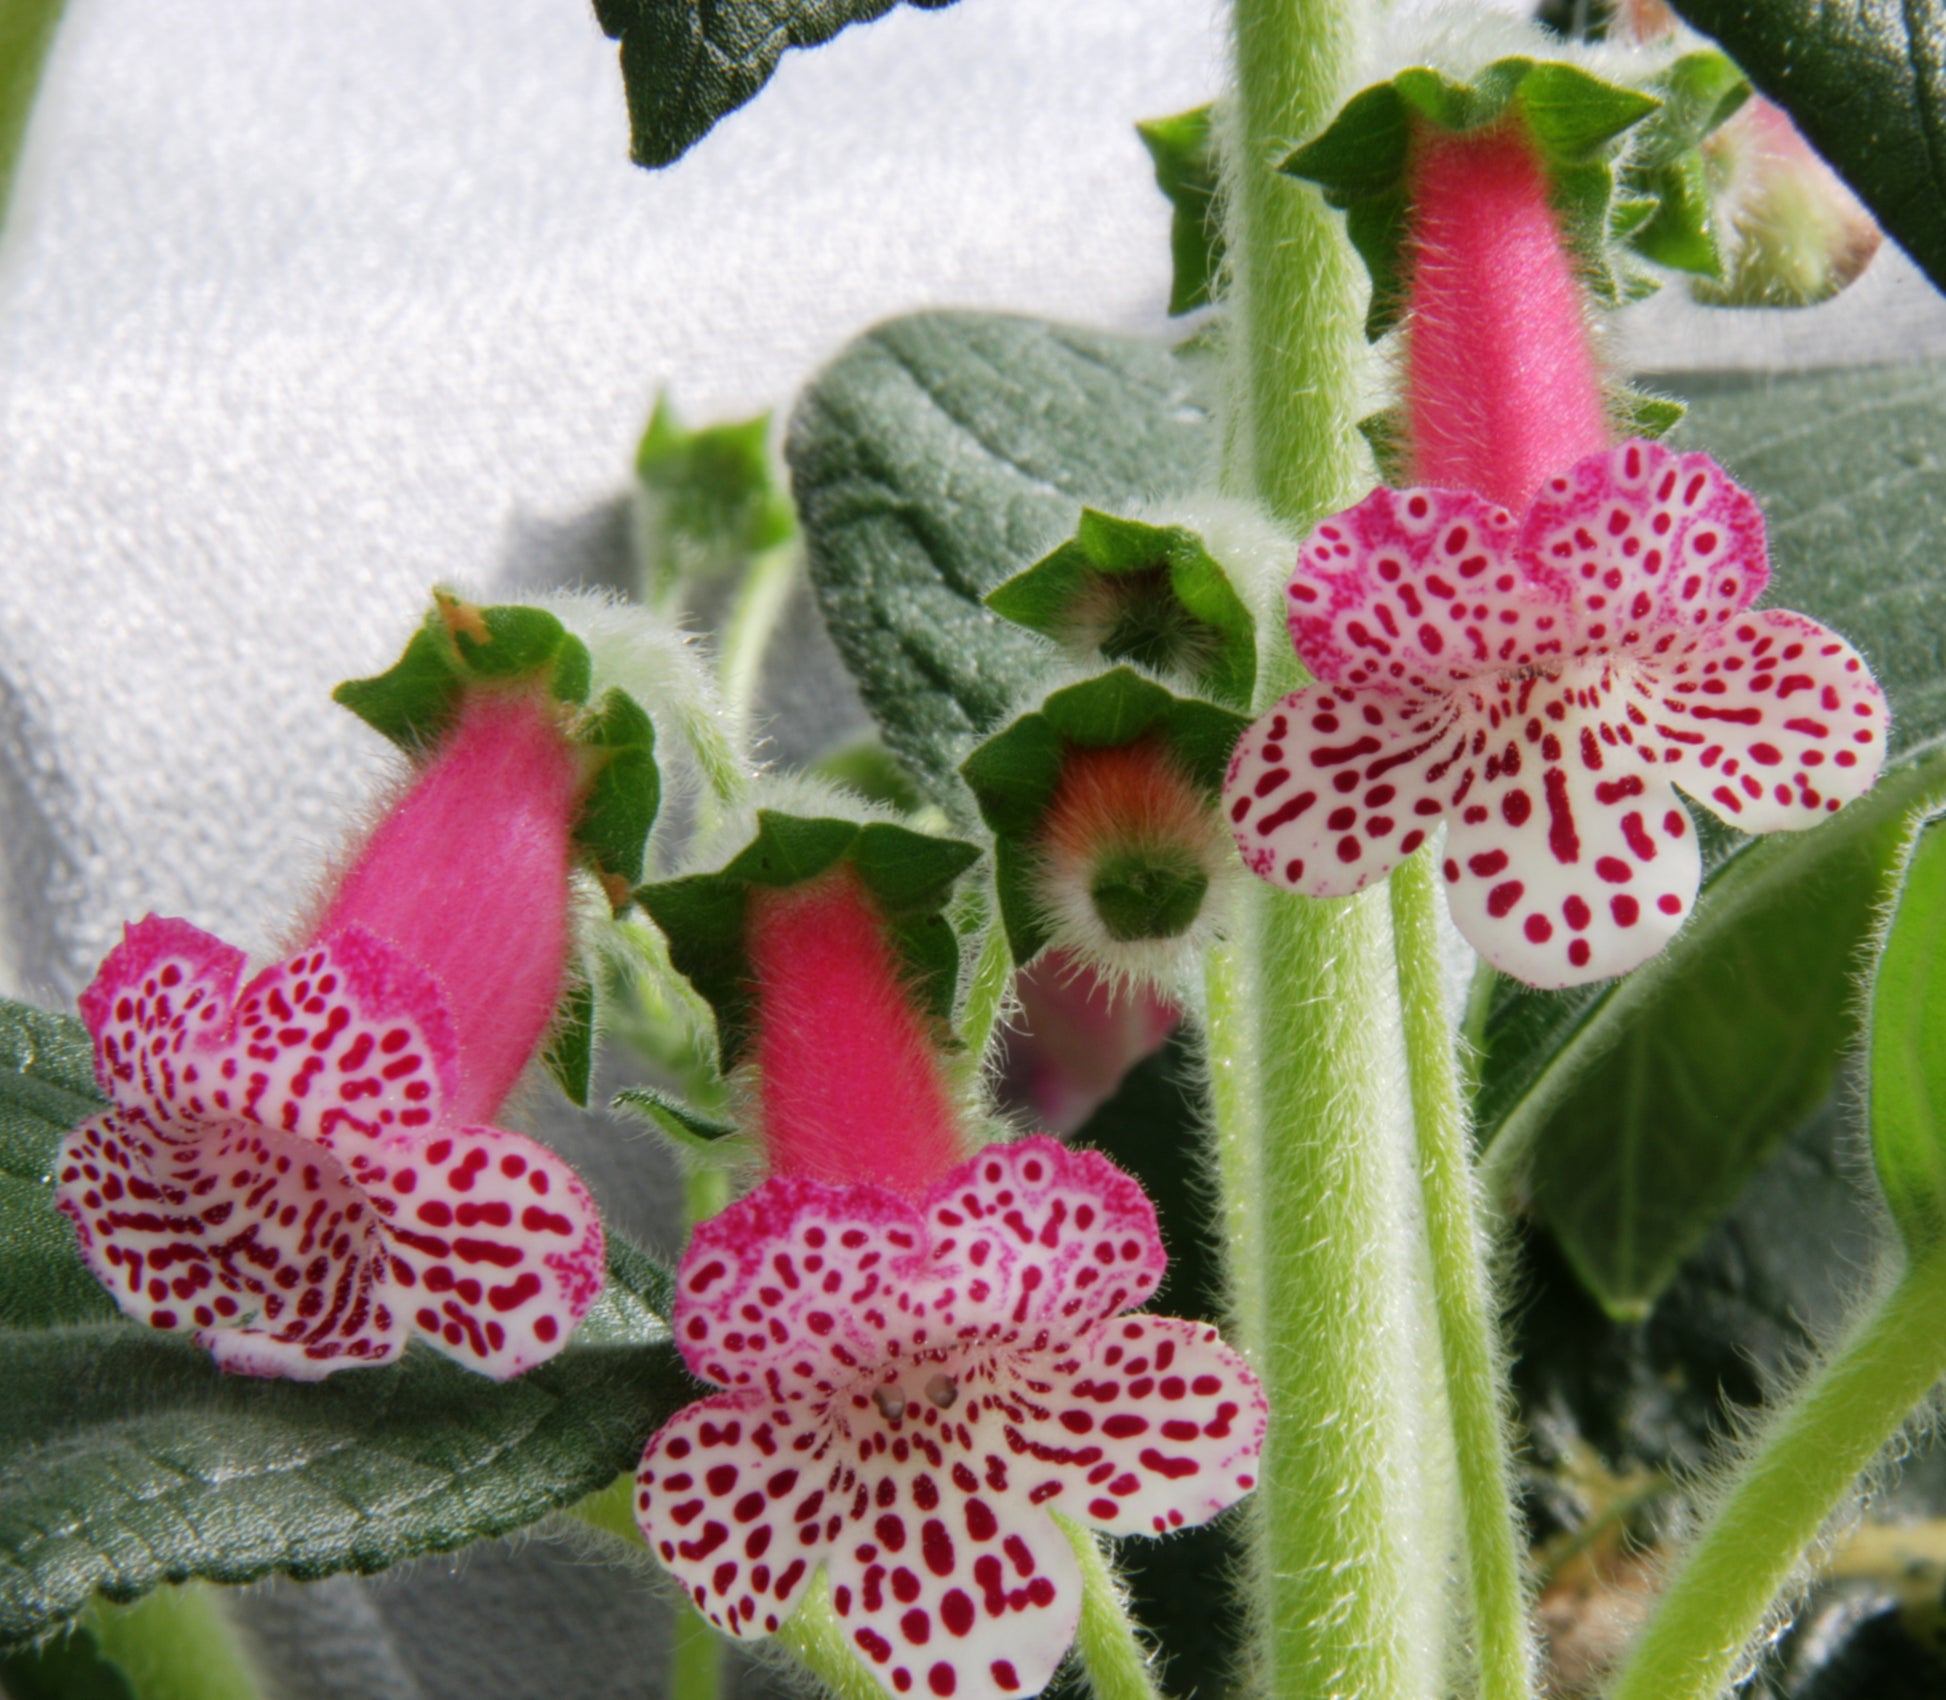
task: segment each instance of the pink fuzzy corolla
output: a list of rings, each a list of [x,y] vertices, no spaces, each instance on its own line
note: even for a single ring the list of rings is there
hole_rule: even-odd
[[[1736,829],[1759,833],[1810,827],[1871,787],[1886,755],[1888,708],[1864,661],[1846,640],[1801,614],[1751,608],[1769,578],[1763,521],[1756,502],[1707,457],[1633,440],[1588,457],[1543,484],[1523,519],[1478,495],[1441,489],[1379,490],[1312,533],[1288,591],[1292,641],[1319,682],[1286,696],[1239,740],[1225,786],[1230,825],[1247,864],[1265,879],[1311,896],[1342,896],[1385,874],[1447,824],[1443,866],[1455,924],[1489,963],[1535,986],[1562,987],[1622,973],[1659,951],[1695,901],[1701,870],[1696,834],[1675,785]]]
[[[184,921],[151,917],[130,927],[79,1002],[111,1108],[70,1133],[56,1160],[56,1205],[74,1221],[83,1256],[126,1314],[160,1329],[191,1332],[226,1371],[303,1379],[397,1358],[413,1334],[496,1379],[513,1376],[556,1353],[603,1286],[603,1234],[593,1203],[572,1169],[534,1140],[487,1125],[549,1025],[565,966],[568,836],[580,774],[550,707],[529,696],[492,696],[472,704],[421,777],[380,824],[343,879],[314,942],[245,982],[244,954]]]
[[[683,1410],[651,1440],[638,1475],[637,1516],[649,1545],[716,1626],[741,1638],[772,1634],[797,1606],[818,1567],[827,1569],[835,1612],[869,1667],[890,1692],[971,1699],[1037,1693],[1052,1677],[1077,1628],[1082,1584],[1077,1561],[1052,1512],[1117,1533],[1160,1532],[1204,1522],[1253,1488],[1268,1416],[1257,1380],[1207,1324],[1126,1312],[1154,1293],[1166,1264],[1152,1208],[1137,1184],[1103,1158],[1039,1136],[985,1150],[953,1170],[915,1203],[878,1187],[777,1178],[697,1230],[679,1271],[673,1328],[691,1370],[724,1390]]]

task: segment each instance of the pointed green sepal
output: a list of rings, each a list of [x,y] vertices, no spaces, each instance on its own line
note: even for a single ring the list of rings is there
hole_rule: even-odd
[[[583,981],[570,987],[557,1007],[554,1028],[542,1060],[549,1073],[570,1101],[583,1109],[587,1106],[593,1074],[595,996],[591,985]]]
[[[1215,299],[1224,255],[1221,222],[1216,209],[1219,170],[1211,106],[1206,105],[1177,115],[1138,123],[1135,128],[1152,161],[1156,184],[1173,206],[1171,240],[1173,274],[1168,312],[1178,317],[1209,304]]]
[[[1150,741],[1164,749],[1178,774],[1213,797],[1219,792],[1233,746],[1249,723],[1246,716],[1208,702],[1178,696],[1125,667],[1051,693],[1037,710],[1022,715],[971,753],[961,770],[995,839],[995,878],[1003,922],[1016,963],[1025,965],[1051,942],[1052,932],[1034,883],[1044,856],[1039,842],[1071,751],[1115,748]],[[1151,856],[1138,868],[1099,868],[1092,894],[1105,927],[1118,937],[1169,937],[1195,918],[1208,880],[1191,857],[1165,866]]]
[[[1907,859],[1872,986],[1868,1032],[1869,1118],[1874,1164],[1890,1212],[1912,1263],[1920,1260],[1946,1240],[1946,816],[1935,816],[1920,826]]]
[[[1425,125],[1462,133],[1504,123],[1521,124],[1548,168],[1565,234],[1596,297],[1613,306],[1631,297],[1635,276],[1616,250],[1632,219],[1639,227],[1654,211],[1624,207],[1616,229],[1615,158],[1619,137],[1661,108],[1657,95],[1613,85],[1567,63],[1513,57],[1494,62],[1465,84],[1432,67],[1413,66],[1351,98],[1324,133],[1291,154],[1281,169],[1319,185],[1327,201],[1347,213],[1347,233],[1365,262],[1373,285],[1366,330],[1375,341],[1396,325],[1405,305],[1404,247],[1409,217],[1409,171],[1414,128]]]
[[[666,394],[659,397],[639,444],[635,460],[637,541],[651,604],[680,581],[726,575],[750,557],[789,541],[796,529],[794,511],[777,478],[770,448],[770,414],[743,421],[686,429]]]
[[[738,1127],[704,1115],[683,1101],[653,1088],[639,1087],[622,1090],[613,1101],[614,1107],[641,1115],[679,1145],[693,1150],[706,1149],[739,1136]]]
[[[660,807],[660,776],[654,753],[654,727],[646,711],[623,691],[610,688],[577,730],[581,747],[600,756],[601,764],[585,797],[575,827],[576,842],[609,889],[617,911],[627,905],[629,888],[642,877],[647,839]]]
[[[1752,93],[1748,80],[1728,57],[1712,49],[1682,55],[1652,85],[1663,104],[1642,126],[1621,173],[1626,189],[1649,202],[1649,216],[1627,237],[1633,247],[1655,264],[1713,279],[1722,277],[1722,253],[1718,238],[1714,186],[1702,149],[1702,143],[1743,106]]]
[[[434,591],[434,607],[395,665],[384,674],[338,684],[332,697],[410,755],[421,755],[433,748],[454,721],[467,688],[481,683],[508,684],[528,678],[544,679],[551,695],[560,702],[582,704],[592,681],[588,649],[552,615],[540,609],[518,605],[480,607],[443,590]]]
[[[889,823],[801,817],[760,809],[756,838],[720,871],[646,885],[634,894],[667,939],[672,964],[710,1005],[715,1015],[722,1068],[727,1072],[741,1063],[754,1037],[754,994],[745,941],[749,900],[753,889],[781,890],[816,878],[847,862],[881,911],[919,1007],[944,1026],[950,1022],[958,972],[958,940],[945,911],[956,880],[980,855],[973,845],[920,833]]]
[[[1250,701],[1256,674],[1255,623],[1227,575],[1196,533],[1177,526],[1154,526],[1084,508],[1075,537],[988,594],[987,606],[1007,619],[1048,636],[1086,658],[1131,662],[1158,673],[1179,675],[1218,700],[1244,705]]]

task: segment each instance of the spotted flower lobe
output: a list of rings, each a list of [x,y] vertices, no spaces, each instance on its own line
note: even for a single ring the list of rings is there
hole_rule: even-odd
[[[1845,639],[1800,614],[1751,608],[1769,578],[1763,522],[1756,502],[1707,457],[1636,440],[1588,457],[1543,485],[1523,520],[1476,495],[1446,490],[1379,490],[1311,535],[1288,591],[1292,641],[1319,682],[1286,696],[1239,740],[1224,790],[1230,826],[1247,864],[1263,878],[1311,896],[1342,896],[1385,874],[1447,824],[1443,869],[1455,923],[1489,962],[1535,986],[1567,986],[1626,971],[1660,950],[1695,901],[1701,866],[1695,831],[1675,785],[1732,826],[1751,833],[1808,828],[1869,788],[1885,760],[1886,701],[1862,659]]]
[[[1152,1208],[1138,1186],[1103,1158],[1040,1137],[989,1149],[952,1172],[916,1205],[882,1189],[778,1178],[697,1231],[679,1273],[674,1329],[691,1370],[725,1390],[685,1409],[650,1442],[638,1476],[637,1515],[649,1544],[711,1621],[737,1637],[769,1635],[788,1617],[820,1563],[827,1569],[835,1609],[864,1660],[890,1692],[972,1697],[1036,1694],[1051,1678],[1076,1630],[1082,1590],[1078,1564],[1051,1511],[1116,1532],[1158,1532],[1204,1522],[1253,1487],[1267,1410],[1254,1377],[1206,1324],[1125,1312],[1153,1294],[1165,1266]]]
[[[441,1110],[453,1091],[457,1052],[452,1023],[434,979],[392,947],[357,927],[343,929],[243,983],[244,955],[185,922],[152,918],[131,926],[79,1002],[111,1108],[74,1129],[56,1159],[56,1204],[75,1222],[83,1255],[126,1313],[161,1329],[191,1331],[227,1370],[313,1380],[339,1368],[394,1359],[414,1333],[473,1368],[504,1379],[554,1354],[599,1292],[604,1240],[592,1202],[571,1169],[535,1141],[490,1127],[446,1125]]]

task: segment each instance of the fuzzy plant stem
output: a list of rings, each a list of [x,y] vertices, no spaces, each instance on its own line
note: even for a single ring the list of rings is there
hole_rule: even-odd
[[[157,1590],[130,1605],[116,1605],[101,1601],[90,1607],[84,1619],[102,1654],[120,1668],[136,1700],[261,1700],[263,1691],[217,1589],[192,1583]]]
[[[744,571],[725,625],[718,663],[718,676],[728,721],[746,740],[761,683],[763,661],[797,581],[802,550],[794,539],[757,553]]]
[[[1732,1482],[1679,1569],[1612,1689],[1612,1700],[1717,1700],[1825,1525],[1852,1495],[1857,1477],[1889,1442],[1946,1371],[1946,1254],[1936,1253],[1907,1272],[1765,1436]]]
[[[1219,968],[1206,987],[1220,1182],[1243,1346],[1261,1373],[1272,1413],[1247,1567],[1254,1673],[1270,1700],[1425,1700],[1441,1691],[1444,1528],[1423,1494],[1425,1375],[1419,1352],[1426,1306],[1391,918],[1382,891],[1328,903],[1304,900],[1259,885],[1245,898],[1234,987]],[[1354,37],[1346,0],[1235,0],[1236,83],[1226,180],[1239,364],[1227,451],[1229,479],[1297,531],[1357,497],[1362,464],[1354,422],[1362,303],[1355,258],[1322,200],[1275,169],[1295,145],[1322,129],[1347,91]],[[1266,679],[1263,707],[1301,681],[1289,664]],[[1239,1107],[1234,1082],[1256,1086],[1256,1108]]]
[[[1153,1657],[1142,1641],[1129,1614],[1125,1593],[1113,1572],[1103,1537],[1066,1519],[1056,1517],[1080,1564],[1084,1584],[1083,1603],[1076,1643],[1096,1700],[1160,1700]]]
[[[1446,1011],[1433,866],[1429,848],[1401,864],[1389,881],[1435,1303],[1454,1442],[1467,1585],[1473,1616],[1473,1647],[1480,1700],[1527,1700],[1533,1693],[1535,1655],[1523,1582],[1501,1356],[1479,1188],[1471,1162],[1468,1121],[1453,1031]]]

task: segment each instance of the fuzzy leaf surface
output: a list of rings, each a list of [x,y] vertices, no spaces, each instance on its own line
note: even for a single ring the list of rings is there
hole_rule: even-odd
[[[1721,44],[1761,92],[1787,111],[1808,140],[1840,174],[1937,286],[1946,287],[1946,4],[1939,0],[1672,0],[1677,13]]]
[[[768,81],[786,50],[819,46],[851,24],[875,20],[893,9],[899,0],[742,0],[731,6],[713,0],[594,0],[602,31],[618,42],[631,123],[631,155],[637,164],[654,168],[674,163],[729,113],[749,101]],[[919,9],[938,10],[953,0],[909,0]]]
[[[0,1003],[0,1536],[0,1648],[28,1642],[75,1615],[97,1591],[120,1601],[189,1577],[241,1584],[276,1572],[309,1579],[343,1571],[370,1572],[526,1525],[606,1484],[634,1464],[648,1435],[692,1394],[663,1322],[672,1297],[668,1272],[611,1235],[608,1288],[568,1348],[550,1364],[500,1385],[418,1347],[397,1365],[306,1384],[223,1376],[191,1341],[126,1322],[79,1261],[69,1225],[53,1211],[50,1167],[64,1132],[101,1104],[90,1077],[90,1044],[77,1021]]]
[[[995,615],[983,604],[987,594],[1074,533],[1084,506],[1119,512],[1191,491],[1217,446],[1190,366],[1156,343],[1021,318],[959,312],[920,314],[866,332],[817,377],[796,408],[786,448],[808,551],[810,574],[825,619],[890,748],[934,798],[965,820],[973,813],[956,771],[976,741],[1004,718],[1052,653],[1045,641]]]
[[[1692,404],[1679,436],[1684,446],[1705,446],[1766,504],[1774,575],[1766,603],[1801,610],[1851,637],[1871,662],[1893,705],[1893,762],[1873,794],[1816,830],[1755,841],[1716,831],[1707,840],[1704,894],[1690,923],[1660,958],[1623,980],[1571,993],[1540,993],[1502,981],[1492,1005],[1478,1109],[1490,1178],[1508,1191],[1531,1155],[1532,1196],[1589,1289],[1616,1315],[1639,1315],[1784,1136],[1823,1102],[1857,1030],[1854,988],[1872,915],[1911,812],[1946,802],[1946,630],[1937,615],[1939,539],[1946,536],[1946,372],[1933,366],[1787,376],[1665,380]]]

